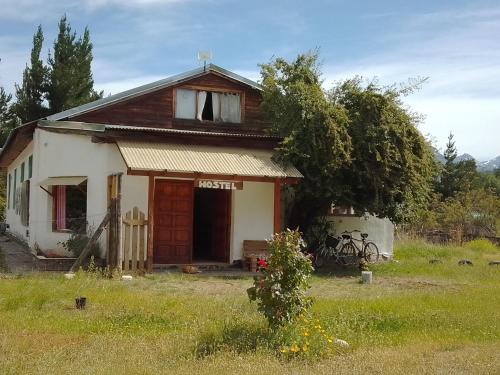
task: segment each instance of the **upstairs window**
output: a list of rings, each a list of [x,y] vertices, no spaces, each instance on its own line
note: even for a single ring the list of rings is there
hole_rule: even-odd
[[[241,123],[241,105],[240,94],[234,93],[225,93],[186,89],[176,89],[176,118],[187,119],[196,119],[200,121],[226,122],[231,123]]]

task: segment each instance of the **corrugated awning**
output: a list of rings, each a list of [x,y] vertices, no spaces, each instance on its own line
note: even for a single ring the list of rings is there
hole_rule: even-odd
[[[83,176],[60,176],[56,177],[51,177],[47,178],[38,184],[41,186],[64,185],[68,186],[71,185],[79,185],[86,180],[87,180],[87,177]]]
[[[272,161],[272,151],[250,149],[219,147],[196,145],[166,144],[131,142],[118,141],[117,145],[128,167],[134,171],[157,171],[202,174],[207,174],[235,176],[243,176],[281,178],[299,178],[303,177],[297,169],[292,166],[283,167]]]

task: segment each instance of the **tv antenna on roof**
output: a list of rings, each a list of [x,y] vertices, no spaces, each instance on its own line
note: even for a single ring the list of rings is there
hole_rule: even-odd
[[[198,54],[198,59],[199,61],[203,61],[204,65],[204,71],[206,71],[206,65],[208,60],[209,62],[212,58],[212,52],[210,51],[199,51]]]

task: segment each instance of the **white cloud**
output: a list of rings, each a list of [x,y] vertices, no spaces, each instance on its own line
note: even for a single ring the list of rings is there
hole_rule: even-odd
[[[192,0],[67,0],[63,1],[53,0],[0,0],[0,20],[8,20],[30,22],[46,22],[47,20],[58,19],[62,14],[66,13],[86,11],[91,13],[105,7],[114,8],[124,8],[143,9],[148,10],[153,7],[166,6],[181,3],[185,3]]]
[[[466,152],[480,159],[486,159],[500,155],[500,77],[498,73],[500,69],[500,23],[497,19],[500,15],[500,7],[487,9],[463,10],[416,15],[405,21],[410,28],[396,35],[382,40],[389,46],[380,51],[357,61],[352,61],[345,65],[329,65],[324,67],[325,75],[325,86],[329,87],[335,81],[359,75],[369,78],[377,77],[382,84],[389,84],[403,82],[412,77],[430,77],[419,92],[404,99],[412,108],[426,117],[420,128],[424,134],[429,133],[435,137],[439,145],[443,146],[450,131],[454,133],[459,152]]]
[[[183,3],[190,0],[84,0],[83,4],[90,9],[93,10],[104,7],[119,7],[142,8],[154,6],[167,5],[178,3]]]

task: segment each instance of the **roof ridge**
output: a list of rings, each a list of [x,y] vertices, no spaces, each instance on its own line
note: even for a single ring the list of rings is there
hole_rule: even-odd
[[[121,92],[101,99],[72,108],[66,110],[49,116],[45,119],[52,121],[56,121],[73,116],[111,105],[125,100],[171,86],[179,82],[204,74],[208,71],[213,71],[252,87],[258,90],[262,90],[262,86],[258,83],[211,63],[205,67],[201,67],[182,73],[168,77]]]

